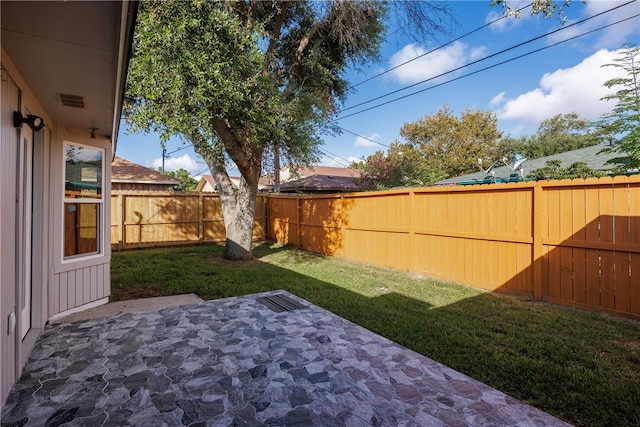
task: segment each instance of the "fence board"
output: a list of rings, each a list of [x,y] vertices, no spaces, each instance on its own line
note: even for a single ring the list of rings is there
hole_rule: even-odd
[[[295,196],[273,195],[259,197],[256,204],[255,239],[268,237],[314,251],[343,257],[371,264],[417,272],[482,288],[533,296],[558,303],[624,314],[640,319],[640,176],[599,179],[551,181],[546,182],[397,190],[386,192],[345,195]],[[219,198],[213,194],[138,192],[124,192],[112,195],[111,237],[114,249],[180,244],[224,241],[224,224]]]
[[[111,195],[111,235],[112,249],[116,250],[146,247],[215,242],[224,242],[226,233],[219,196],[215,194],[142,191],[118,191]],[[265,200],[266,196],[259,196],[256,202],[256,219],[254,225],[254,239],[264,239],[266,235]]]
[[[337,196],[333,196],[330,207],[326,202],[327,196],[269,197],[269,223],[277,226],[269,230],[269,236],[277,240],[371,264],[407,270],[483,288],[533,296],[558,303],[640,317],[640,176],[598,179],[551,181],[528,183],[428,188]],[[299,226],[286,203],[304,203],[305,217],[296,236],[281,230]],[[341,250],[327,250],[316,243],[328,237],[322,233],[330,233],[332,239],[341,241]],[[332,209],[339,221],[326,221]]]

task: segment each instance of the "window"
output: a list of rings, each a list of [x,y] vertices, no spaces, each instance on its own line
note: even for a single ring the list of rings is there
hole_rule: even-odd
[[[67,259],[84,255],[101,253],[102,231],[102,223],[104,215],[103,174],[105,153],[103,149],[83,146],[77,144],[65,143],[64,192],[64,258]]]

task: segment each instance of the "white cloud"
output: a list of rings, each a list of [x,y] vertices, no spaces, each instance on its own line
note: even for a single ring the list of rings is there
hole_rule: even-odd
[[[390,75],[402,84],[410,84],[419,82],[434,77],[463,65],[470,60],[479,59],[477,58],[485,53],[484,47],[471,48],[466,44],[459,42],[455,42],[445,48],[437,50],[429,54],[416,59],[409,63],[391,71]],[[395,67],[426,53],[426,49],[420,46],[413,44],[409,44],[393,55],[389,61],[389,68]]]
[[[381,146],[373,141],[377,141],[380,137],[379,133],[375,133],[375,132],[365,138],[358,136],[354,142],[354,145],[360,147],[376,147]]]
[[[175,157],[165,158],[164,165],[166,171],[176,171],[179,169],[184,169],[188,171],[192,176],[195,174],[202,173],[202,171],[206,166],[191,158],[189,154],[185,154],[179,157]],[[152,167],[155,169],[162,167],[162,158],[158,158],[153,160]]]
[[[504,90],[503,92],[501,92],[497,95],[492,98],[489,104],[490,107],[496,107],[503,103],[504,99],[505,99],[506,93]]]
[[[619,68],[601,66],[613,62],[613,58],[617,56],[615,51],[600,50],[573,67],[554,71],[543,75],[537,88],[509,100],[503,93],[495,96],[491,101],[494,106],[503,105],[496,112],[499,119],[519,121],[521,127],[536,126],[543,120],[562,113],[569,113],[575,111],[588,120],[594,120],[612,109],[615,101],[604,101],[600,99],[611,91],[603,86],[604,82],[621,74]]]
[[[635,3],[613,10],[579,25],[564,29],[548,37],[549,44],[564,40],[576,35],[620,21],[632,15],[634,11],[637,12],[638,4]],[[595,43],[591,43],[587,48],[600,49],[604,48],[615,49],[619,47],[631,37],[637,37],[638,32],[639,18],[634,18],[607,28],[598,33],[599,37]],[[614,8],[626,2],[624,1],[610,1],[587,1],[583,10],[583,17],[591,17]],[[566,25],[570,24],[573,21],[568,21]]]

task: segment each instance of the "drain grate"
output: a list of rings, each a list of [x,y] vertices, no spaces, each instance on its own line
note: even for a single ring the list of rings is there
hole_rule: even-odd
[[[280,313],[280,312],[291,311],[297,309],[305,308],[306,306],[294,300],[283,294],[276,294],[268,296],[261,297],[257,297],[256,300],[267,307],[274,311]]]

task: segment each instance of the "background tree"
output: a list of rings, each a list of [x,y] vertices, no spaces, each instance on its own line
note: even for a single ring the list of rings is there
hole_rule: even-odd
[[[604,135],[600,130],[595,128],[593,124],[580,116],[575,112],[565,114],[558,114],[541,122],[535,135],[516,138],[508,136],[499,141],[497,147],[497,154],[513,161],[517,154],[528,159],[533,159],[595,145],[604,141]]]
[[[383,190],[396,187],[415,186],[422,186],[430,184],[444,178],[444,172],[429,169],[422,154],[410,144],[395,142],[390,145],[386,153],[379,151],[357,162],[352,163],[350,167],[359,170],[361,175],[358,181],[363,188],[371,190]]]
[[[198,181],[194,179],[186,169],[181,168],[176,171],[167,171],[163,172],[164,174],[175,178],[180,180],[180,184],[173,186],[173,191],[195,191]],[[161,171],[160,167],[157,171]]]
[[[585,163],[583,162],[575,162],[567,167],[562,167],[562,160],[548,160],[545,167],[539,168],[532,171],[527,174],[527,178],[532,178],[536,180],[569,179],[581,178],[598,177],[604,176],[604,173],[594,170]]]
[[[425,169],[435,172],[442,172],[444,178],[460,175],[477,171],[477,163],[479,158],[492,159],[496,157],[495,150],[496,142],[502,135],[498,128],[496,115],[487,111],[467,109],[463,111],[460,117],[456,117],[446,104],[436,114],[428,115],[414,123],[405,123],[399,132],[416,151],[420,153],[425,163]]]
[[[165,138],[179,134],[189,141],[211,169],[221,199],[227,238],[224,256],[230,259],[250,258],[257,188],[266,153],[271,153],[292,163],[309,164],[317,157],[320,140],[316,130],[333,115],[347,94],[348,84],[343,75],[347,65],[362,64],[377,56],[382,38],[387,6],[393,9],[401,3],[377,1],[327,1],[319,2],[255,1],[218,2],[196,0],[192,1],[153,1],[141,3],[128,76],[127,101],[123,112],[133,131],[157,131]],[[447,6],[436,2],[404,2],[411,25],[404,30],[441,30],[449,13]],[[225,166],[234,162],[242,176],[236,192],[233,188]]]
[[[623,154],[606,162],[616,165],[615,172],[623,173],[640,168],[640,47],[632,44],[625,44],[621,50],[618,58],[614,59],[614,63],[603,65],[621,69],[627,74],[623,77],[611,79],[603,84],[608,88],[617,88],[616,92],[610,94],[601,99],[608,100],[617,100],[616,106],[611,112],[602,116],[600,125],[609,138],[614,139],[618,136],[622,136],[620,143],[612,147],[606,148],[603,152],[613,152]]]

